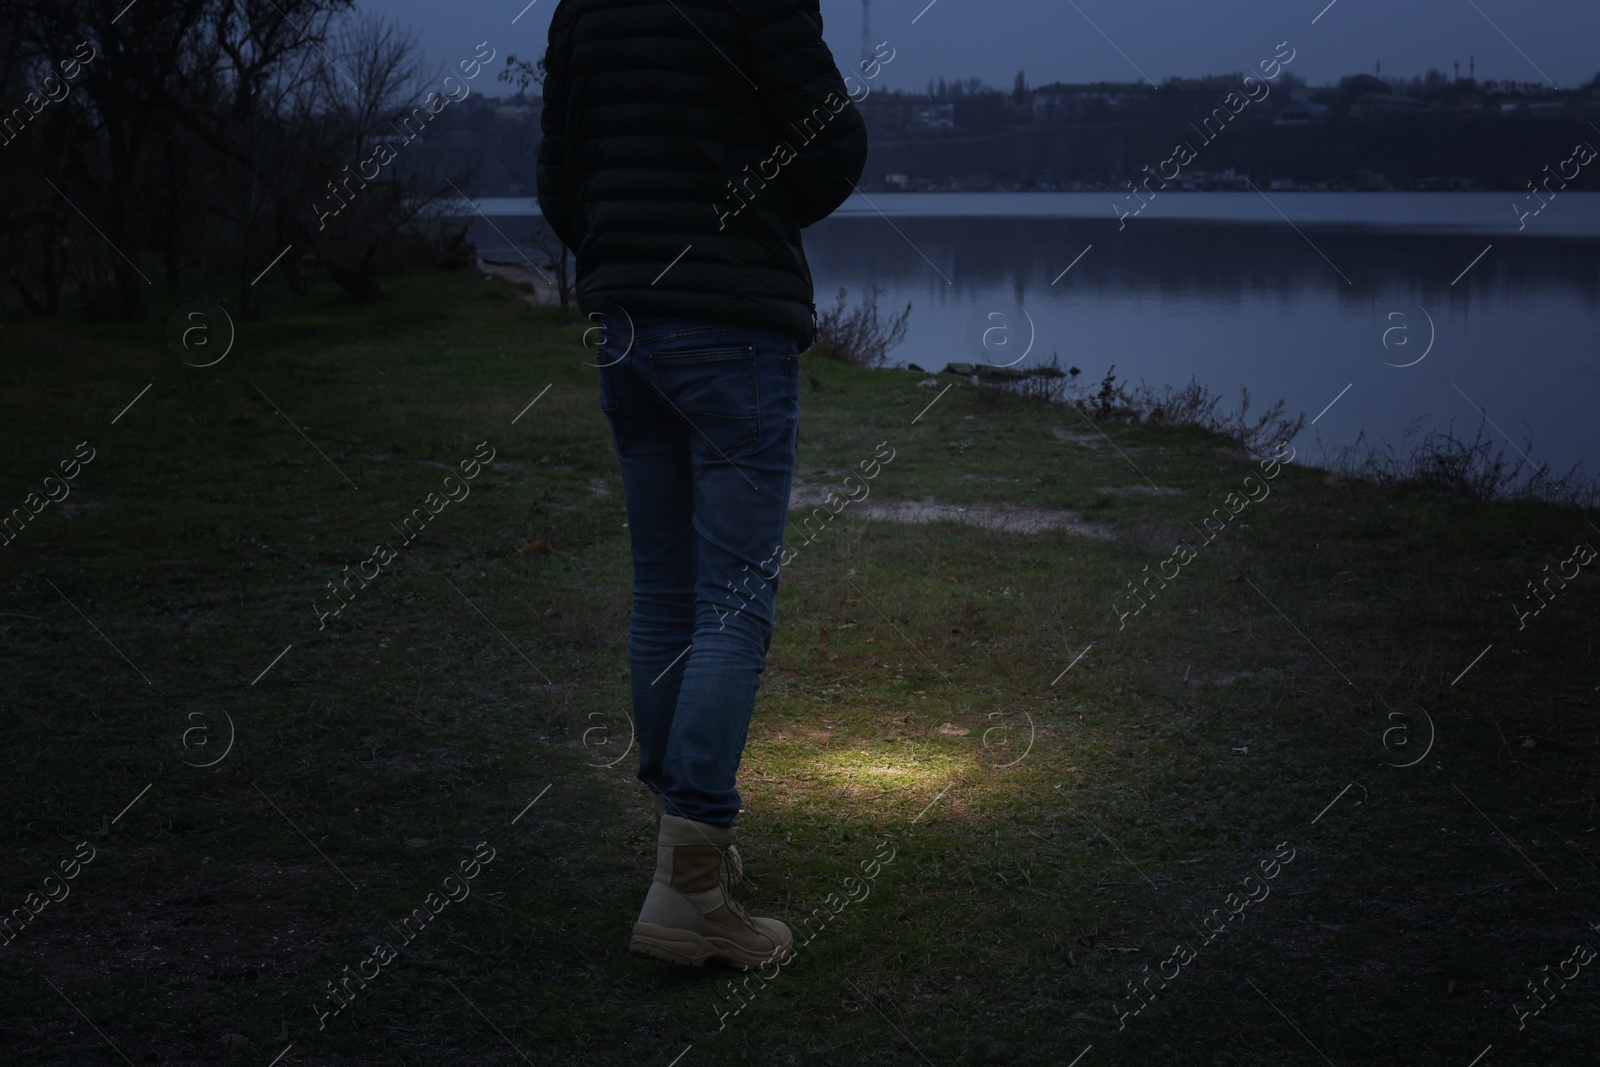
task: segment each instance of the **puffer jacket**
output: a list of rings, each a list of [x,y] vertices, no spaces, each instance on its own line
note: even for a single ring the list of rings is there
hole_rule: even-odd
[[[850,195],[865,166],[866,127],[823,40],[819,0],[560,0],[550,25],[537,171],[538,203],[554,232],[577,255],[576,296],[585,315],[620,308],[632,315],[670,315],[784,330],[809,349],[816,332],[815,290],[799,231],[827,217]]]

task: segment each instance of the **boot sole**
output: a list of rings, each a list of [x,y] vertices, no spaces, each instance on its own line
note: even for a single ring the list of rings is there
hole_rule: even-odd
[[[759,967],[775,959],[782,960],[790,950],[790,945],[765,953],[754,952],[726,939],[705,937],[686,930],[680,930],[649,923],[635,923],[629,949],[630,955],[690,966],[704,966],[708,961],[718,960],[746,970]]]

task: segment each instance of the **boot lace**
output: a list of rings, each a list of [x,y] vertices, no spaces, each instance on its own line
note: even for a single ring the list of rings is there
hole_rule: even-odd
[[[744,872],[742,860],[736,846],[730,845],[723,851],[723,863],[719,871],[719,878],[726,892],[744,881]]]

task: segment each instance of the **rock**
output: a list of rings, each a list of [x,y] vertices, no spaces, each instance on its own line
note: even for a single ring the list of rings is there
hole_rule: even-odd
[[[908,363],[905,368],[906,370],[919,373],[928,373],[916,363]]]
[[[968,363],[949,363],[943,373],[951,373],[965,376],[969,376],[975,373],[973,365]]]
[[[1027,377],[1029,373],[1010,367],[999,367],[985,364],[977,367],[976,372],[981,378],[1004,381],[1018,381]]]
[[[918,387],[929,388],[936,388],[939,384],[939,380],[936,378],[928,378],[918,382]]]

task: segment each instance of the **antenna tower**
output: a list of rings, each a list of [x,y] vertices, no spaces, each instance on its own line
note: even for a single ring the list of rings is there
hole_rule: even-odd
[[[863,13],[861,51],[861,59],[864,66],[860,69],[865,69],[864,65],[872,60],[873,52],[870,24],[870,0],[862,0]]]

